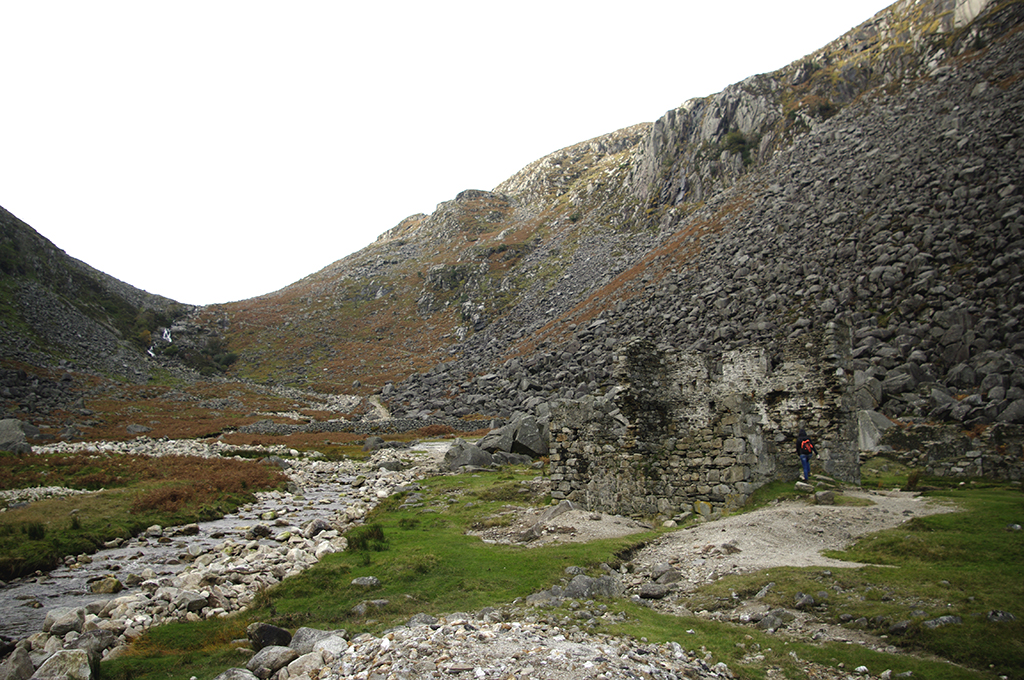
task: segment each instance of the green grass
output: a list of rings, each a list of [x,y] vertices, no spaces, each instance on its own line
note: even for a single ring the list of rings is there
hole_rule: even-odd
[[[740,678],[758,680],[778,676],[778,670],[786,678],[806,678],[799,658],[835,668],[842,664],[849,672],[861,665],[866,666],[875,678],[888,668],[893,676],[909,671],[916,677],[932,680],[978,680],[983,677],[979,672],[962,668],[937,660],[930,660],[908,655],[895,655],[877,652],[861,646],[836,643],[815,644],[792,641],[776,635],[770,635],[756,628],[703,619],[670,616],[630,603],[617,603],[616,610],[626,614],[626,621],[605,626],[601,632],[617,635],[626,635],[656,643],[677,642],[687,650],[706,650],[716,662],[722,661]]]
[[[776,584],[762,601],[770,606],[791,607],[798,593],[827,593],[827,598],[818,598],[817,617],[834,624],[860,626],[844,622],[842,616],[868,620],[867,630],[877,635],[889,635],[891,643],[916,653],[932,654],[975,669],[989,671],[1011,678],[1024,678],[1024,582],[1020,566],[1024,561],[1024,534],[1007,530],[1007,524],[1020,523],[1024,513],[1024,499],[1019,488],[990,484],[976,484],[961,490],[930,491],[929,497],[955,502],[963,511],[916,518],[901,527],[864,537],[848,550],[825,552],[830,557],[876,565],[857,569],[774,568],[766,572],[726,577],[691,596],[687,605],[691,610],[731,608],[733,594],[748,599],[771,581]],[[964,623],[932,629],[923,624],[944,615],[960,616]],[[990,610],[1011,611],[1018,619],[1012,622],[997,623],[986,620]],[[893,623],[910,621],[907,632],[898,636],[888,633]]]

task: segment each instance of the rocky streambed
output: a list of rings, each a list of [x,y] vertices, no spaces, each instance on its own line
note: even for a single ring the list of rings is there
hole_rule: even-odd
[[[68,556],[63,566],[48,573],[13,581],[0,588],[0,637],[22,641],[35,667],[60,648],[99,643],[108,655],[127,645],[148,627],[170,621],[192,621],[224,615],[248,606],[257,592],[315,564],[323,555],[345,549],[344,530],[361,520],[381,499],[411,486],[428,474],[436,474],[448,443],[424,443],[414,449],[377,451],[368,462],[332,461],[298,457],[280,458],[290,452],[282,447],[254,447],[283,466],[291,481],[289,491],[258,492],[256,501],[216,521],[171,528],[151,527],[143,535],[124,541],[113,541],[94,555]],[[194,441],[159,441],[140,439],[133,442],[62,444],[36,448],[36,452],[71,451],[173,455],[220,456],[221,445]],[[30,500],[62,493],[58,488],[29,490],[19,495]]]

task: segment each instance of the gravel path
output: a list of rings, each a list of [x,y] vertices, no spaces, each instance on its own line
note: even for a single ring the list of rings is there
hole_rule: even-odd
[[[781,566],[857,567],[864,565],[824,557],[821,551],[846,549],[857,537],[898,526],[914,517],[953,511],[954,507],[933,502],[911,492],[848,490],[843,495],[869,500],[873,505],[866,506],[834,505],[816,505],[799,502],[779,502],[752,512],[730,516],[669,534],[638,552],[632,560],[642,571],[664,562],[683,566],[693,587],[715,580],[727,573],[743,573]]]

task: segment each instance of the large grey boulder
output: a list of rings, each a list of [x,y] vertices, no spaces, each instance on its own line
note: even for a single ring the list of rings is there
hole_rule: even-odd
[[[477,446],[457,438],[445,454],[444,467],[449,470],[454,471],[463,466],[485,467],[490,466],[493,462],[491,454]]]
[[[85,650],[80,649],[58,650],[38,668],[32,676],[33,679],[40,680],[44,678],[59,678],[69,680],[90,680],[94,677],[89,655]]]
[[[5,451],[18,454],[26,454],[31,453],[31,448],[27,441],[22,422],[16,419],[4,419],[0,421],[0,451]]]
[[[56,636],[62,637],[71,632],[81,632],[84,626],[86,613],[84,608],[64,607],[49,610],[44,619],[42,630]]]
[[[879,443],[884,432],[893,426],[893,422],[881,414],[872,410],[862,410],[857,413],[858,421],[858,442],[860,451],[879,451]]]
[[[302,656],[314,651],[314,646],[322,640],[332,637],[338,637],[345,638],[348,633],[344,630],[323,630],[305,627],[300,627],[295,633],[292,638],[289,646]]]
[[[254,622],[247,627],[246,634],[254,649],[258,652],[266,647],[273,646],[287,647],[291,643],[292,637],[288,631],[279,627],[269,624],[261,622]]]
[[[257,676],[247,669],[239,668],[229,668],[214,678],[214,680],[258,680]]]
[[[1024,422],[1024,399],[1019,399],[1010,403],[999,415],[997,419],[1000,422],[1020,424]]]
[[[111,630],[97,628],[83,633],[76,638],[68,647],[70,649],[82,649],[88,652],[92,658],[99,660],[101,658],[103,651],[114,647],[117,642],[117,635]]]
[[[320,669],[324,664],[324,659],[323,654],[319,651],[312,651],[298,657],[287,665],[287,670],[289,678],[296,678],[303,675],[311,676],[313,671]]]
[[[252,657],[246,665],[247,669],[253,673],[260,680],[265,680],[300,656],[296,651],[288,647],[272,645],[263,648]]]
[[[542,426],[535,416],[520,413],[516,413],[508,424],[500,428],[493,430],[478,441],[476,445],[490,453],[503,452],[513,453],[536,458],[547,454],[549,450],[548,442]]]
[[[595,578],[581,574],[574,577],[564,589],[563,597],[578,599],[591,599],[595,597],[605,597],[612,598],[621,596],[624,590],[623,584],[616,577],[605,575]]]

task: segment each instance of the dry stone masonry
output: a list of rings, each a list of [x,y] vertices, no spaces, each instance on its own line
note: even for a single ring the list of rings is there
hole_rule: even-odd
[[[776,366],[763,350],[749,349],[726,352],[716,359],[698,352],[677,352],[667,345],[657,346],[646,340],[633,340],[617,352],[615,372],[619,384],[606,397],[557,402],[550,416],[552,478],[556,496],[582,503],[591,509],[621,514],[674,516],[694,512],[709,516],[714,508],[739,508],[759,486],[775,479],[796,477],[798,464],[794,451],[795,434],[805,426],[817,443],[820,457],[815,464],[827,474],[850,482],[859,482],[859,458],[856,443],[856,414],[853,408],[848,329],[833,324],[822,334],[787,353]]]

